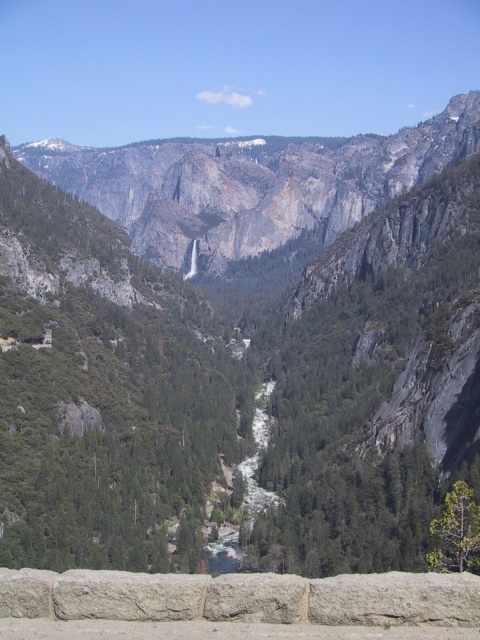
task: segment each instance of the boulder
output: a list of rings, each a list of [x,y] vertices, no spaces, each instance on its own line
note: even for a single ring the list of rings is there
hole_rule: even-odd
[[[59,574],[52,571],[28,569],[13,570],[0,567],[0,617],[31,618],[53,618],[53,611],[51,595],[54,582]]]
[[[116,620],[143,620],[148,621],[191,620],[201,618],[209,576],[191,575],[147,574],[112,571],[70,570],[63,574],[55,583],[53,597],[56,616],[61,619],[68,620],[90,618]]]
[[[325,625],[367,625],[374,626],[407,624],[412,625],[424,624],[442,626],[480,626],[480,578],[467,573],[459,574],[416,574],[396,572],[384,574],[356,575],[342,575],[331,578],[310,581],[309,620],[314,623]]]
[[[308,591],[308,582],[300,577],[291,575],[263,574],[230,574],[215,579],[209,585],[205,604],[204,617],[211,621],[227,621],[278,623],[298,623],[306,620]]]
[[[62,433],[67,428],[73,436],[83,437],[88,430],[96,430],[102,433],[106,430],[100,412],[95,408],[82,399],[78,407],[73,402],[65,403],[61,402],[58,407],[58,414],[60,421],[59,428]]]

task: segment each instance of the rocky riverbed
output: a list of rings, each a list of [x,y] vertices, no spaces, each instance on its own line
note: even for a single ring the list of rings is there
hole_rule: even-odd
[[[282,500],[276,493],[266,490],[258,485],[255,476],[259,466],[262,453],[268,444],[271,430],[271,420],[267,410],[268,401],[275,387],[275,381],[265,382],[255,397],[256,407],[252,427],[255,444],[255,451],[253,455],[247,458],[238,465],[238,469],[241,473],[246,483],[246,491],[244,501],[252,518],[251,522],[252,526],[256,515],[273,506],[278,506]],[[210,572],[231,573],[237,571],[237,552],[239,537],[238,531],[207,545],[206,550]]]
[[[274,506],[278,506],[281,502],[281,498],[274,492],[268,491],[259,486],[255,479],[255,475],[258,469],[262,453],[267,446],[270,438],[271,426],[271,419],[267,412],[267,403],[275,387],[275,381],[270,381],[263,384],[261,390],[255,395],[256,407],[252,428],[256,448],[254,455],[246,459],[239,464],[238,468],[242,474],[247,485],[245,497],[245,502],[249,507],[251,513],[257,514],[262,512],[267,508]]]

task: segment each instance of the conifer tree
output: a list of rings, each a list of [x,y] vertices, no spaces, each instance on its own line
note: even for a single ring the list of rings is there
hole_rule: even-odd
[[[459,481],[454,484],[451,492],[446,494],[444,511],[439,519],[434,519],[431,523],[429,532],[433,535],[438,535],[440,539],[440,546],[427,555],[427,562],[431,570],[446,572],[451,570],[462,572],[466,569],[480,566],[480,506],[477,506],[473,500],[473,490],[463,481]]]

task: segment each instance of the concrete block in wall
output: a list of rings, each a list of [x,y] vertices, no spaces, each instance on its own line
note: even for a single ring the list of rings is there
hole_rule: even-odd
[[[263,574],[230,574],[212,580],[209,584],[205,603],[204,618],[213,621],[228,621],[279,623],[298,623],[307,620],[308,602],[308,581],[300,577],[291,575]]]
[[[0,617],[33,618],[53,618],[52,593],[54,581],[60,575],[52,571],[28,569],[13,570],[0,567]]]
[[[309,618],[311,622],[326,625],[375,625],[426,624],[442,626],[480,626],[480,578],[469,573],[457,574],[439,574],[435,573],[421,574],[391,572],[384,574],[356,575],[345,575],[310,581]]]
[[[203,575],[191,575],[151,574],[108,571],[71,570],[61,575],[54,585],[53,597],[56,616],[61,619],[68,620],[88,618],[118,620],[180,621],[197,619],[202,615],[207,585],[211,578]]]

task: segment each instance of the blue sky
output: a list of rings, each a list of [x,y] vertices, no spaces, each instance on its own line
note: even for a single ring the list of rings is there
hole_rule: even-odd
[[[8,0],[0,0],[0,79],[2,89],[0,103],[0,129],[13,145],[58,136],[75,144],[94,146],[117,146],[135,141],[179,136],[202,137],[248,136],[254,134],[340,136],[371,132],[387,135],[406,125],[415,124],[444,109],[451,96],[480,88],[480,0]]]

